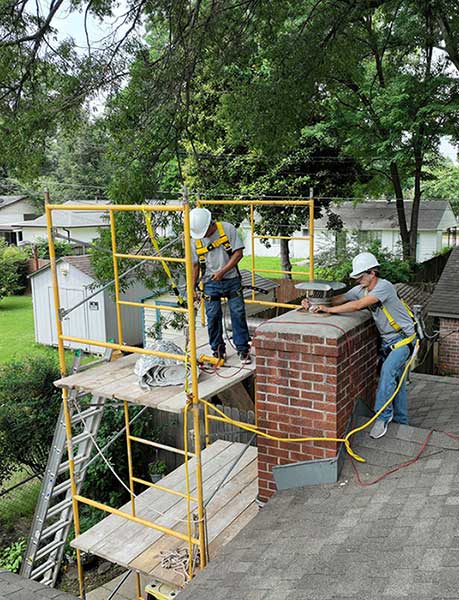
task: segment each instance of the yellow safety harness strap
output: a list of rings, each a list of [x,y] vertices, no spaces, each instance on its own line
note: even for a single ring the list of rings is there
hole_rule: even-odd
[[[232,253],[232,248],[227,235],[224,230],[221,222],[216,222],[217,230],[218,228],[219,238],[203,247],[202,240],[196,240],[196,250],[198,257],[202,256],[206,254],[210,251],[222,245],[227,253]]]
[[[233,252],[232,248],[227,235],[224,230],[223,226],[221,222],[216,222],[217,229],[220,237],[206,246],[203,245],[202,240],[195,240],[196,244],[196,252],[197,254],[201,272],[201,277],[203,277],[205,273],[206,269],[206,254],[211,251],[221,246],[223,246],[228,255],[231,256]],[[236,267],[237,271],[239,269]]]
[[[401,326],[397,323],[388,310],[381,302],[381,307],[384,314],[388,320],[390,325],[395,331],[399,331],[401,330]]]
[[[169,266],[165,260],[161,260],[162,266],[169,280],[172,289],[174,293],[177,298],[177,304],[182,307],[186,306],[185,300],[181,295],[178,288],[173,279]],[[150,238],[151,242],[159,257],[162,257],[158,243],[155,237],[151,221],[151,213],[147,211],[142,211],[144,212],[147,231]]]
[[[383,312],[392,328],[397,332],[401,331],[401,327],[395,320],[385,305],[380,301],[380,305]],[[391,346],[392,349],[396,349],[402,347],[402,346],[411,344],[417,337],[416,330],[415,333],[410,336],[403,339],[396,343]],[[408,314],[415,324],[414,314],[411,309],[404,300],[400,299],[402,303]],[[365,295],[368,295],[368,291],[365,289]]]

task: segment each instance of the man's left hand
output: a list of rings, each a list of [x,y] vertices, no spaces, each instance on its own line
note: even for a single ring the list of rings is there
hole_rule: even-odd
[[[330,307],[323,305],[316,305],[311,311],[316,313],[319,312],[330,313]]]
[[[214,281],[221,281],[225,273],[220,270],[213,274],[211,280]]]

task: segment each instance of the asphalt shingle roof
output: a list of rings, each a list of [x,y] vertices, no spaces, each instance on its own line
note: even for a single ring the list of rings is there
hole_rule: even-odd
[[[459,318],[459,247],[453,248],[446,265],[436,286],[428,309],[429,314],[433,316],[443,316],[455,318]]]
[[[23,578],[18,575],[0,569],[0,600],[77,600],[76,597],[68,593],[45,586],[29,579]]]
[[[278,492],[259,513],[178,596],[180,600],[270,600],[276,598],[292,600],[377,600],[383,599],[440,600],[459,597],[459,440],[435,432],[420,461],[368,487],[359,487],[353,475],[350,460],[346,459],[339,483]],[[412,426],[391,424],[385,438],[373,441],[365,431],[354,437],[353,448],[366,457],[367,463],[358,465],[361,479],[368,482],[388,469],[415,456],[431,428],[459,432],[459,379],[414,374],[409,389],[409,401]]]
[[[57,264],[64,261],[67,262],[84,273],[91,277],[95,277],[91,266],[90,259],[90,255],[82,255],[80,256],[68,256],[62,257],[57,260]],[[50,268],[50,264],[47,264],[32,273],[29,277],[33,277],[45,270]]]
[[[418,305],[422,306],[422,313],[425,317],[427,313],[427,307],[430,300],[431,296],[427,291],[423,290],[421,286],[405,283],[396,283],[395,285],[397,292],[398,296],[408,304],[412,309],[414,305]]]

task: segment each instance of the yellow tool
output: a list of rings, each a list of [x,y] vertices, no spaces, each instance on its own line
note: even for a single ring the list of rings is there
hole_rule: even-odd
[[[226,360],[222,357],[220,358],[203,354],[199,356],[198,361],[200,363],[209,363],[215,366],[220,367],[224,365],[225,361]]]

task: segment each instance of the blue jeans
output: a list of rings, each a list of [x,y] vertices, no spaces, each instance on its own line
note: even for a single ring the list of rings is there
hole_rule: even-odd
[[[375,400],[374,411],[376,412],[384,405],[394,392],[399,382],[408,359],[411,353],[411,345],[405,345],[389,352],[390,345],[383,343],[381,350],[383,358],[383,362]],[[378,418],[387,421],[391,416],[395,422],[403,424],[408,424],[408,414],[406,384],[406,379],[405,379],[393,401],[381,414]]]
[[[245,305],[242,294],[229,299],[228,302],[232,326],[233,340],[238,352],[248,353],[249,349],[249,342],[250,338],[247,323],[245,309]],[[210,301],[206,300],[205,305],[209,340],[212,351],[223,353],[225,349],[225,343],[223,337],[222,309],[220,300],[214,300]],[[210,281],[204,284],[204,293],[210,296],[224,295],[238,291],[241,287],[240,277],[236,277],[219,281]]]

